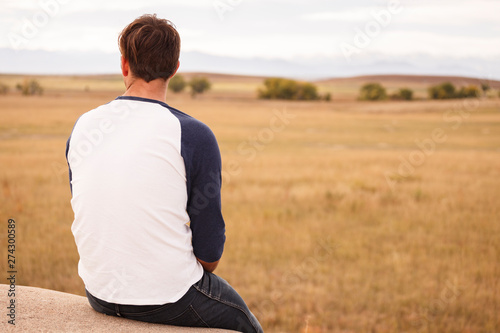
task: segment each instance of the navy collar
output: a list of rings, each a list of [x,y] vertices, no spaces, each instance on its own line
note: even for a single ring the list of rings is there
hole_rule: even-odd
[[[145,98],[133,96],[120,96],[115,99],[117,100],[128,100],[139,101],[143,102],[154,103],[158,104],[167,108],[170,108],[170,106],[164,102],[152,99]]]

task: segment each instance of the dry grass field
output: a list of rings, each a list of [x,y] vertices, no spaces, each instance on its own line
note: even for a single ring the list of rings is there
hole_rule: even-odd
[[[227,226],[227,242],[224,256],[217,272],[238,290],[262,323],[266,332],[471,332],[500,332],[500,99],[462,101],[358,102],[348,98],[337,100],[333,89],[333,102],[301,102],[261,101],[254,99],[258,80],[220,77],[212,91],[194,100],[186,93],[168,96],[168,103],[207,123],[217,136],[223,157],[223,208]],[[67,168],[64,155],[66,141],[79,115],[118,96],[122,85],[116,77],[71,78],[67,77],[46,77],[39,80],[48,89],[42,97],[23,97],[14,92],[0,98],[0,241],[0,270],[4,276],[7,270],[7,219],[16,219],[18,284],[42,287],[83,295],[83,285],[77,274],[78,255],[70,229],[72,218]],[[354,94],[351,86],[336,85],[349,96]],[[15,82],[17,77],[0,77],[2,82]],[[23,318],[21,303],[18,320]]]

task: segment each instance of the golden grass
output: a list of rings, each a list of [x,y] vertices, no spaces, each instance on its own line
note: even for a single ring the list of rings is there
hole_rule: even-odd
[[[223,98],[217,92],[192,100],[185,95],[171,95],[168,103],[206,122],[214,130],[221,148],[224,167],[223,208],[227,226],[227,245],[218,274],[227,279],[242,295],[268,332],[496,332],[500,330],[499,264],[500,260],[500,100],[485,100],[471,106],[454,101],[440,102],[385,103],[340,102],[324,103],[258,101],[236,94]],[[6,272],[6,220],[14,217],[18,227],[17,245],[18,283],[81,294],[85,293],[77,271],[78,256],[70,229],[73,216],[64,153],[66,140],[78,115],[114,98],[120,91],[94,92],[50,92],[41,97],[0,96],[0,181],[2,197],[0,209],[4,227],[0,228],[0,271]],[[398,172],[401,163],[418,150],[415,140],[431,139],[435,128],[441,128],[446,136],[445,142],[435,143],[435,150],[408,174]],[[286,126],[277,129],[276,114],[288,114]],[[446,120],[445,114],[456,118]]]

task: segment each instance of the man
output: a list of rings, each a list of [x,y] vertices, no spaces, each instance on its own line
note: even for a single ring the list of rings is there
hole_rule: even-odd
[[[72,230],[80,256],[78,268],[91,306],[98,312],[142,321],[183,326],[210,327],[230,329],[246,332],[262,332],[260,325],[238,293],[225,281],[212,273],[217,266],[221,257],[225,240],[225,227],[220,205],[221,169],[220,152],[214,135],[206,125],[166,104],[167,84],[179,68],[180,37],[171,23],[154,15],[143,15],[127,26],[120,35],[121,66],[126,92],[117,99],[84,114],[78,119],[67,143],[66,156],[70,170],[71,202],[75,215]]]

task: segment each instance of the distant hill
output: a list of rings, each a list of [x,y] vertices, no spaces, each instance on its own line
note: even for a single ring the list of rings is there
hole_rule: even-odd
[[[341,56],[323,56],[297,57],[288,59],[274,58],[238,58],[234,57],[208,54],[192,51],[181,52],[181,65],[180,70],[184,72],[204,72],[256,76],[278,76],[313,80],[314,79],[336,77],[351,77],[361,75],[396,74],[403,74],[419,75],[423,74],[438,75],[449,75],[500,79],[500,57],[482,58],[467,58],[453,59],[422,54],[402,57],[389,56],[377,54],[373,55],[366,54],[349,62]],[[119,56],[118,51],[111,53],[96,51],[79,52],[71,51],[18,50],[5,48],[0,48],[0,73],[39,74],[55,75],[60,74],[97,74],[120,73]]]
[[[315,81],[318,83],[338,85],[345,84],[352,84],[361,85],[370,82],[377,82],[389,86],[398,86],[402,87],[406,85],[413,86],[426,86],[434,85],[445,82],[450,82],[457,86],[472,85],[480,86],[484,82],[488,83],[492,89],[500,89],[500,81],[457,76],[441,76],[419,75],[367,75],[363,76],[359,76],[344,78],[333,78]]]
[[[500,89],[500,81],[496,80],[490,80],[478,78],[455,76],[410,75],[366,75],[360,76],[312,80],[312,82],[322,85],[344,85],[349,86],[354,85],[358,86],[370,82],[377,82],[389,87],[392,86],[400,87],[407,86],[424,88],[445,82],[452,82],[455,86],[474,85],[479,86],[484,82],[488,83],[492,89]],[[181,72],[177,73],[188,80],[194,77],[207,77],[211,82],[218,83],[250,83],[261,84],[268,76],[235,75],[229,74],[202,72]],[[110,75],[79,75],[76,77],[85,78],[85,77],[100,80],[122,80],[121,75],[108,74]]]
[[[213,82],[220,82],[229,83],[233,82],[244,83],[261,83],[268,77],[262,76],[239,75],[227,74],[215,73],[193,72],[180,72],[178,73],[188,80],[194,77],[205,77]]]

